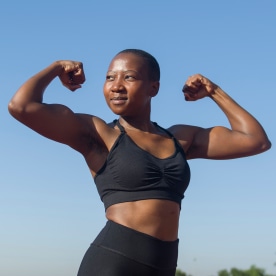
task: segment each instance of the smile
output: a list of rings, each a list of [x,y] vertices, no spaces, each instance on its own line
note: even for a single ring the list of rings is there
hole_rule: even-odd
[[[111,99],[111,102],[114,104],[122,104],[126,102],[127,101],[127,97],[115,97]]]

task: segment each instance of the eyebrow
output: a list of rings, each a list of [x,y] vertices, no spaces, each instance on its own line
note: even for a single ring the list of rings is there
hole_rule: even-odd
[[[117,72],[121,72],[125,73],[129,72],[133,72],[140,75],[142,74],[137,71],[133,70],[123,70],[125,71],[121,70],[116,71],[112,70],[108,70],[110,71],[107,71],[107,73],[115,73],[116,75]]]

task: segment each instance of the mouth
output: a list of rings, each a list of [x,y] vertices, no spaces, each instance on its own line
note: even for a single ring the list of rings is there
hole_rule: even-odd
[[[114,104],[118,105],[123,104],[127,101],[127,97],[113,97],[112,99],[111,97],[111,102]]]

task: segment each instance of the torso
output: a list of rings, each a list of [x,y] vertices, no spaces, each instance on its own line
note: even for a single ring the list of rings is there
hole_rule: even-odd
[[[178,230],[179,214],[180,212],[178,203],[166,200],[146,199],[148,200],[141,200],[133,202],[126,202],[113,205],[109,207],[106,211],[106,215],[107,219],[111,220],[128,227],[165,241],[175,241],[178,237]]]
[[[165,241],[175,241],[178,237],[178,228],[180,208],[178,203],[169,200],[151,199],[147,199],[130,202],[126,202],[115,204],[106,209],[106,215],[107,219],[123,225]],[[175,145],[171,138],[164,133],[158,131],[155,133],[144,132],[133,130],[127,130],[127,133],[130,137],[139,147],[160,159],[170,157],[175,151]],[[89,167],[95,167],[100,168],[108,153],[117,138],[120,134],[120,132],[116,127],[114,130],[115,133],[107,143],[107,150],[99,153],[101,158],[95,158],[95,151],[90,155],[85,158]],[[101,164],[95,164],[95,159],[102,160]],[[95,176],[96,172],[91,170],[92,175]]]

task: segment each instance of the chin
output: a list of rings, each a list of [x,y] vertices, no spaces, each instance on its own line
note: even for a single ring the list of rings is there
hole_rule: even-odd
[[[110,108],[110,109],[113,113],[117,115],[122,116],[126,115],[126,114],[125,110],[121,110],[120,108]]]

